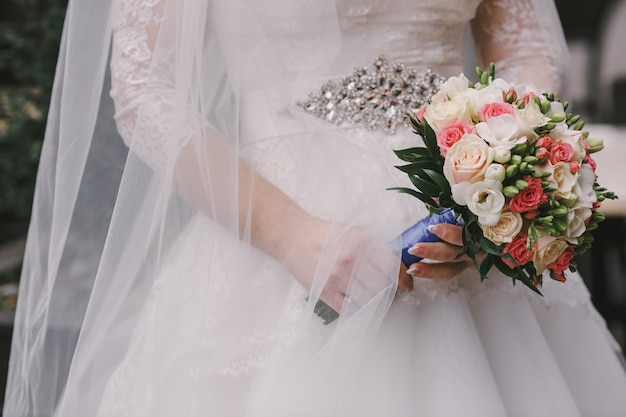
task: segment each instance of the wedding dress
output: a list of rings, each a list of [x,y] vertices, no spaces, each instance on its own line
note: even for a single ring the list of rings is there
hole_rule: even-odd
[[[85,0],[70,4],[44,151],[22,282],[5,410],[5,416],[345,416],[607,416],[626,416],[626,378],[618,347],[595,310],[580,275],[570,274],[565,284],[544,280],[543,298],[493,271],[486,283],[471,269],[451,280],[416,279],[412,292],[397,294],[397,235],[428,213],[418,201],[386,189],[407,183],[392,151],[422,143],[402,122],[392,132],[383,130],[384,116],[374,118],[377,128],[368,128],[363,121],[336,123],[332,116],[321,119],[302,107],[328,82],[331,89],[359,68],[371,75],[378,57],[402,76],[428,68],[446,77],[462,72],[465,28],[472,18],[475,41],[483,60],[496,61],[498,74],[512,81],[527,81],[549,90],[559,90],[564,70],[564,45],[553,5],[545,1],[480,0],[249,0],[245,1]],[[255,216],[248,190],[238,189],[238,160],[242,159],[312,215],[332,222],[310,290],[297,282],[283,260],[264,253],[251,245],[250,222],[239,224],[240,211]],[[341,249],[352,242],[358,242],[348,300],[336,320],[326,324],[313,310]]]

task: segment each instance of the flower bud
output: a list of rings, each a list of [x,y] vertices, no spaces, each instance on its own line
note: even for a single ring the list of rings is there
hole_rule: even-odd
[[[552,142],[552,138],[548,136],[542,136],[544,137],[540,137],[535,143],[535,146],[549,149],[551,146]]]
[[[559,207],[549,211],[549,215],[550,214],[556,217],[557,216],[564,216],[568,214],[568,210],[567,207],[562,206],[560,207]]]
[[[519,179],[515,181],[515,187],[520,190],[522,190],[528,187],[529,184],[525,180]]]
[[[507,178],[511,178],[517,175],[519,171],[519,169],[518,165],[510,165],[505,169],[506,177]]]
[[[510,159],[510,163],[516,165],[517,165],[521,164],[522,160],[521,156],[519,155],[513,155]]]
[[[561,233],[566,231],[567,229],[567,223],[561,219],[556,219],[553,224],[554,224],[555,228]]]
[[[579,172],[580,168],[580,164],[576,161],[572,161],[571,163],[570,161],[570,169],[571,173],[575,173]]]
[[[500,163],[508,163],[511,159],[511,151],[508,149],[503,147],[499,147],[495,149],[494,157],[494,161]]]
[[[544,126],[545,129],[550,130],[554,129],[556,127],[556,123],[552,122],[550,122],[545,125]]]
[[[546,113],[550,110],[551,104],[549,101],[544,101],[539,104],[541,112],[545,114]]]
[[[547,158],[548,157],[550,152],[549,151],[547,148],[541,147],[542,148],[538,148],[535,154],[535,155],[539,160],[543,160]]]
[[[521,154],[526,152],[528,148],[528,144],[525,142],[526,143],[521,143],[516,145],[511,151],[512,154]]]
[[[525,162],[532,165],[533,164],[537,164],[535,163],[539,162],[539,158],[536,157],[531,155],[529,155],[525,157],[523,159],[524,163]]]
[[[486,179],[496,180],[502,183],[506,177],[506,171],[503,165],[497,163],[493,163],[486,168],[485,175]]]
[[[519,166],[520,171],[522,174],[525,173],[528,168],[528,163],[526,162],[521,162]]]
[[[565,120],[567,116],[566,113],[562,112],[554,112],[551,116],[551,122],[555,122],[556,123],[561,122]]]
[[[567,109],[569,105],[569,102],[568,101],[564,101],[562,102],[564,110],[568,110]]]
[[[516,196],[519,192],[520,191],[517,187],[513,186],[508,186],[503,188],[502,193],[503,193],[505,197],[512,198]]]
[[[587,152],[590,153],[594,153],[599,151],[603,149],[604,147],[602,138],[588,138],[586,142],[587,142],[588,147]]]
[[[581,120],[573,126],[572,127],[573,130],[582,130],[585,124],[585,122]]]
[[[576,123],[580,120],[581,116],[579,115],[570,115],[567,120],[567,124],[570,126]]]
[[[517,100],[517,93],[515,89],[514,88],[510,88],[505,94],[504,92],[504,100],[509,103],[512,103]]]

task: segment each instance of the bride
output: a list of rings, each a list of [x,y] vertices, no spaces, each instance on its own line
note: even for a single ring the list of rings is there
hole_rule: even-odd
[[[385,189],[405,183],[392,150],[422,143],[402,122],[402,113],[435,91],[425,68],[447,77],[461,72],[465,29],[470,22],[480,61],[495,62],[499,75],[511,81],[531,83],[542,89],[558,92],[566,67],[566,49],[554,5],[548,0],[74,0],[69,3],[21,283],[4,414],[9,417],[42,416],[363,416],[626,416],[626,374],[620,363],[620,352],[592,305],[580,276],[571,273],[566,283],[544,282],[542,297],[494,272],[483,284],[469,260],[455,257],[461,242],[460,227],[439,224],[433,231],[443,242],[418,245],[413,252],[432,261],[402,267],[396,236],[428,213],[424,206]],[[364,101],[388,96],[387,87],[416,77],[408,106],[391,104],[384,113],[368,113],[342,105],[342,93],[353,88]],[[321,96],[337,99],[320,109]]]

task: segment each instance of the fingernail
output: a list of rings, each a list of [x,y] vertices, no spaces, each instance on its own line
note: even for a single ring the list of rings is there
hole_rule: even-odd
[[[437,233],[439,229],[438,225],[434,224],[433,225],[429,225],[427,228],[429,232],[436,234]]]
[[[421,271],[421,267],[417,265],[413,266],[411,266],[407,271],[408,274],[414,276],[419,275]]]
[[[418,244],[416,244],[407,250],[408,253],[415,256],[421,256],[422,247]]]

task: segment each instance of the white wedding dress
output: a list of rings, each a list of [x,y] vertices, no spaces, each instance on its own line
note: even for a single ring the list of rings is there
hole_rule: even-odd
[[[327,325],[312,312],[315,290],[304,289],[277,260],[249,246],[207,216],[195,213],[157,261],[138,251],[136,255],[159,263],[146,294],[128,303],[138,310],[137,318],[116,327],[129,335],[128,343],[116,343],[119,334],[112,330],[100,338],[99,349],[85,354],[90,332],[82,333],[58,416],[80,414],[78,403],[89,404],[99,417],[198,416],[294,416],[393,417],[424,416],[617,417],[626,415],[626,374],[619,360],[619,349],[594,308],[580,276],[572,273],[565,284],[545,281],[542,297],[492,271],[490,279],[480,284],[477,271],[469,270],[451,281],[416,279],[413,292],[394,296],[395,285],[384,286],[365,307]],[[461,73],[465,28],[479,8],[480,0],[359,0],[324,1],[251,0],[245,3],[247,20],[237,26],[215,23],[224,40],[236,33],[237,53],[229,43],[219,45],[225,69],[237,73],[239,96],[216,107],[239,108],[237,147],[242,158],[310,213],[321,218],[369,231],[383,247],[428,212],[415,199],[385,189],[406,183],[405,175],[393,168],[398,162],[392,150],[421,144],[420,139],[403,125],[392,134],[347,123],[336,125],[307,113],[297,104],[330,80],[337,82],[360,66],[370,67],[378,56],[416,70],[429,68],[446,76]],[[167,156],[177,145],[152,140],[168,121],[168,82],[159,82],[159,73],[167,79],[167,64],[151,73],[153,90],[139,92],[154,56],[150,31],[166,18],[160,1],[120,0],[114,10],[111,70],[118,128],[133,152],[156,171],[167,171]],[[480,31],[501,40],[482,47],[495,49],[501,76],[516,79],[538,76],[520,69],[535,58],[547,68],[548,78],[531,80],[558,89],[559,64],[550,61],[551,45],[525,25],[537,2],[484,1]],[[79,389],[91,386],[88,376],[104,369],[109,372],[99,395]],[[189,116],[181,138],[206,123],[200,113]],[[185,53],[171,49],[160,59],[164,64]],[[221,7],[207,7],[208,19],[220,20]],[[96,323],[96,312],[107,313],[95,307],[87,313],[86,323]],[[135,110],[148,102],[153,110],[140,117]],[[375,245],[361,253],[365,261],[376,256]],[[393,277],[397,263],[379,274]],[[499,13],[507,13],[500,22],[488,21]],[[354,274],[375,275],[371,268]],[[109,320],[118,320],[123,308]],[[225,130],[209,117],[217,130]],[[108,281],[99,277],[97,287]]]

